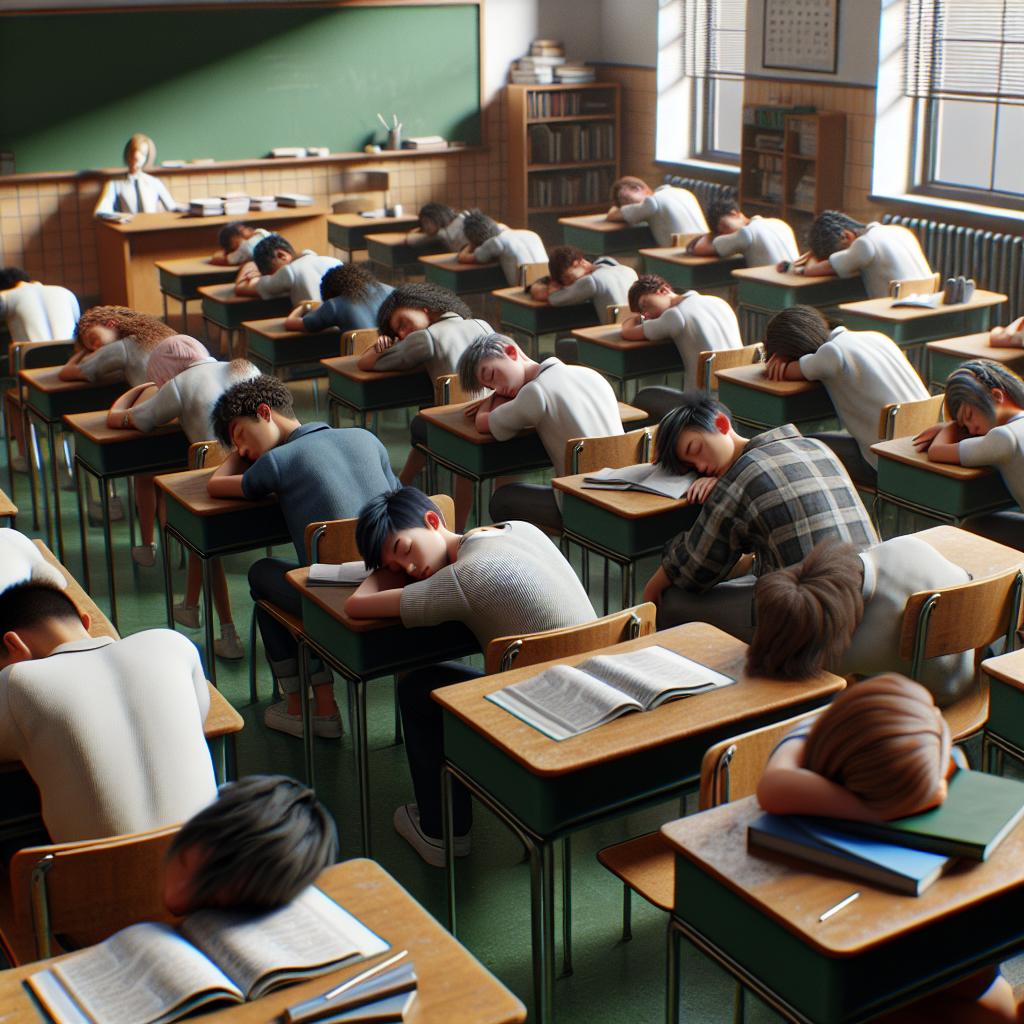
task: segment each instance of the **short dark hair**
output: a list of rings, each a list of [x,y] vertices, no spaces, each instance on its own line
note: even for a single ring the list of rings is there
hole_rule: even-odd
[[[240,236],[243,230],[246,226],[245,222],[237,221],[228,223],[222,227],[218,235],[218,243],[222,250],[227,251],[235,238]]]
[[[639,312],[639,301],[641,297],[657,292],[660,288],[669,284],[665,279],[658,275],[652,274],[645,274],[638,277],[636,281],[630,287],[627,298],[630,311]]]
[[[640,178],[635,176],[626,175],[620,177],[614,181],[611,187],[611,194],[612,202],[617,206],[622,206],[621,195],[621,188],[624,186],[638,188],[648,188],[647,182]]]
[[[779,312],[770,319],[766,327],[764,339],[765,350],[768,356],[777,356],[787,361],[798,360],[801,356],[815,352],[828,339],[831,329],[828,321],[818,309],[804,305],[797,305]]]
[[[253,251],[253,259],[261,274],[267,274],[271,272],[274,255],[277,250],[282,250],[294,257],[296,253],[292,245],[280,234],[272,233],[261,240],[255,247]]]
[[[497,222],[482,212],[475,209],[467,213],[463,223],[463,231],[468,242],[475,247],[482,245],[489,239],[498,235],[501,229]]]
[[[425,230],[425,221],[431,222],[439,229],[444,228],[455,219],[456,213],[451,207],[444,204],[433,202],[428,202],[421,207],[418,214],[419,225],[421,230]]]
[[[444,287],[433,283],[424,281],[401,285],[386,298],[378,310],[378,329],[381,334],[388,336],[394,336],[390,324],[391,317],[397,309],[405,307],[416,308],[425,308],[437,315],[452,311],[465,319],[471,319],[473,315],[469,307],[455,293]]]
[[[825,260],[838,250],[844,230],[859,232],[866,228],[864,224],[839,211],[829,210],[820,214],[811,225],[809,236],[809,246],[814,257],[818,260]]]
[[[357,303],[366,298],[372,286],[379,283],[371,271],[361,264],[347,263],[329,269],[322,277],[320,283],[321,298],[325,301],[338,296]]]
[[[262,374],[257,377],[238,382],[221,394],[210,413],[216,439],[227,449],[231,446],[230,425],[233,420],[242,417],[255,418],[260,405],[264,404],[288,417],[294,417],[293,397],[281,379]]]
[[[0,267],[0,291],[7,290],[13,287],[20,282],[27,282],[31,280],[30,276],[23,268],[12,266]]]
[[[728,409],[701,391],[691,390],[681,393],[677,408],[669,411],[660,422],[655,442],[654,462],[666,471],[678,475],[684,475],[693,471],[693,467],[678,457],[676,450],[679,437],[685,429],[694,429],[708,433],[716,432],[715,420],[721,413],[731,417]]]
[[[356,527],[356,545],[366,565],[371,570],[381,569],[383,562],[382,555],[386,539],[396,531],[424,526],[424,514],[433,511],[444,521],[444,517],[437,505],[425,494],[415,487],[405,486],[398,489],[378,495],[367,502],[360,512]]]
[[[733,195],[725,195],[711,201],[708,207],[707,222],[713,234],[719,234],[719,221],[724,217],[736,212],[741,212],[737,197]]]
[[[965,404],[977,409],[991,419],[995,419],[996,407],[991,392],[996,388],[1003,390],[1011,402],[1024,408],[1024,379],[1004,365],[990,360],[979,359],[966,361],[949,375],[946,382],[945,401],[947,412],[951,420],[956,421],[961,407]]]
[[[79,610],[65,592],[49,584],[27,581],[9,587],[0,594],[0,637],[7,633],[29,628],[48,620],[63,621],[80,621]]]
[[[563,275],[576,261],[586,259],[585,254],[578,248],[574,246],[563,245],[554,248],[550,251],[548,263],[550,276],[553,280],[561,285]]]
[[[505,347],[516,342],[507,336],[495,332],[475,338],[463,351],[458,361],[457,368],[460,384],[465,391],[474,392],[480,390],[479,372],[480,364],[485,360],[490,358],[505,357]]]
[[[191,909],[210,905],[223,906],[226,898],[233,907],[268,910],[283,906],[312,884],[321,872],[336,861],[338,846],[337,832],[334,820],[310,788],[282,775],[253,775],[221,786],[217,800],[185,822],[169,847],[168,858],[194,846],[204,851],[192,878]]]

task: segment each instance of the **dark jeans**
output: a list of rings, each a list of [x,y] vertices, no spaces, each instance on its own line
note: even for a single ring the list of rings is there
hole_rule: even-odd
[[[248,577],[251,595],[254,601],[264,600],[297,617],[301,617],[301,599],[298,591],[287,582],[286,573],[299,565],[294,561],[264,557],[250,566]],[[298,692],[298,653],[296,641],[288,630],[270,615],[258,608],[256,614],[267,659],[275,678],[284,692]],[[323,668],[318,659],[312,659],[310,665],[312,673]]]
[[[1024,550],[1024,512],[1017,510],[1005,510],[972,517],[963,523],[963,527],[971,532],[1019,550]]]
[[[418,414],[413,417],[410,426],[410,432],[413,445],[422,445],[426,443],[427,435],[427,427],[426,420]]]
[[[674,409],[679,405],[684,393],[678,389],[662,385],[653,385],[639,390],[630,404],[642,409],[655,421],[659,422],[666,414]]]
[[[858,443],[851,435],[843,431],[831,431],[814,433],[807,436],[821,441],[828,446],[843,464],[854,483],[858,485],[877,486],[877,470],[865,460]]]
[[[563,525],[561,513],[555,500],[553,488],[549,485],[514,482],[502,486],[495,491],[490,499],[489,510],[492,521],[496,523],[514,520],[526,521],[540,528],[561,532]]]
[[[433,838],[442,838],[442,821],[440,775],[443,761],[443,713],[440,705],[431,698],[432,692],[440,687],[481,677],[482,672],[459,663],[448,662],[398,674],[398,693],[404,731],[406,753],[423,832]],[[462,836],[469,832],[472,822],[471,795],[460,783],[453,782],[453,818],[455,835]]]

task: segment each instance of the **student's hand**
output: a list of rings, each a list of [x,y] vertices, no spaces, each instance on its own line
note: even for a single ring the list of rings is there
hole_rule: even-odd
[[[786,380],[786,370],[789,364],[789,360],[785,360],[778,356],[770,356],[765,365],[765,375],[769,380],[778,381]]]
[[[457,261],[463,263],[476,263],[475,248],[468,243],[458,252]]]
[[[924,429],[913,438],[913,445],[917,451],[926,451],[930,446],[938,434],[943,430],[946,425],[945,423],[936,423]]]
[[[236,282],[238,282],[261,276],[260,272],[254,261],[247,261],[241,265],[236,276]]]
[[[474,420],[480,410],[489,399],[487,398],[467,403],[464,409],[463,416],[469,420]]]
[[[644,589],[642,600],[646,602],[658,603],[663,592],[670,586],[671,582],[663,567],[660,567],[647,583]]]
[[[396,344],[397,339],[386,335],[380,335],[373,347],[375,352],[381,355]]]
[[[608,211],[606,218],[608,221],[619,222],[625,222],[620,209],[618,206],[612,206]]]
[[[686,493],[685,500],[690,503],[701,503],[705,502],[718,481],[718,477],[699,477],[690,487]]]
[[[550,285],[539,282],[535,282],[530,287],[529,291],[530,297],[536,301],[542,302],[547,300],[548,295],[550,291]]]
[[[997,326],[991,329],[989,337],[989,346],[1001,348],[1024,348],[1024,336],[1021,332],[1021,320],[1019,319],[1008,326]]]

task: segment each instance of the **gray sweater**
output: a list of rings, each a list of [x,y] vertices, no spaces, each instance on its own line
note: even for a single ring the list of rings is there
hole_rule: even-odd
[[[375,370],[386,371],[424,369],[433,381],[440,376],[455,373],[459,359],[467,347],[479,337],[493,333],[493,328],[485,321],[477,319],[464,319],[455,312],[444,313],[434,324],[427,328],[412,332],[381,355],[375,365]]]
[[[550,294],[548,300],[551,306],[575,305],[591,301],[600,322],[608,321],[607,309],[609,305],[627,305],[629,288],[637,279],[637,273],[631,268],[620,264],[610,257],[601,257],[594,261],[594,270],[589,274],[582,276],[570,285],[558,289]]]

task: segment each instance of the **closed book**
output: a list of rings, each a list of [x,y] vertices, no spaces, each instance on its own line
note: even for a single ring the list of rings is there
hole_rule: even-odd
[[[413,962],[407,961],[396,965],[329,998],[324,994],[287,1008],[282,1016],[286,1024],[326,1024],[330,1022],[379,1022],[402,1019],[402,1014],[409,1005],[417,986],[417,978]]]
[[[852,836],[821,824],[819,819],[763,814],[748,825],[748,844],[750,848],[771,850],[905,894],[917,896],[924,892],[943,872],[954,858],[909,848],[892,843]]]
[[[310,564],[307,580],[308,586],[348,586],[357,585],[370,575],[370,571],[362,560],[338,564],[318,563]]]
[[[313,201],[312,197],[304,194],[290,193],[276,194],[276,200],[279,206],[294,207],[312,205]]]

